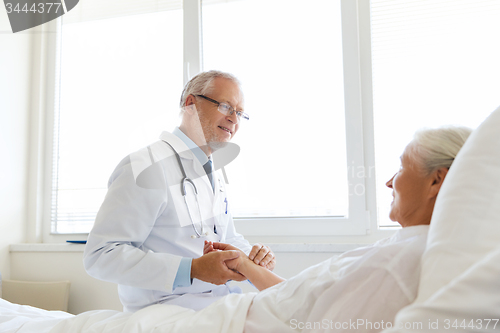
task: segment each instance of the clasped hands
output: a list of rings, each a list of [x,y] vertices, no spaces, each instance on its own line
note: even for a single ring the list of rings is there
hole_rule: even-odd
[[[251,251],[248,256],[244,252],[233,246],[228,244],[215,242],[205,241],[203,254],[200,258],[193,259],[191,269],[191,278],[195,278],[218,285],[225,284],[228,280],[243,281],[247,279],[241,272],[242,265],[255,264],[272,271],[275,266],[276,260],[274,255],[270,248],[261,244],[257,244],[253,246]]]

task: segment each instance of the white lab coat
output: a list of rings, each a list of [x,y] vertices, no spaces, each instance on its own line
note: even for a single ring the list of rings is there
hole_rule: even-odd
[[[163,132],[159,139],[169,142],[179,154],[187,176],[192,179],[198,189],[198,198],[205,230],[210,235],[199,238],[191,238],[195,234],[181,190],[182,173],[172,149],[163,141],[159,141],[126,157],[115,169],[108,183],[108,192],[97,215],[94,226],[89,235],[84,254],[84,267],[92,277],[118,284],[119,296],[125,311],[134,311],[152,304],[173,302],[187,307],[200,308],[191,294],[197,294],[204,299],[211,295],[223,295],[230,292],[226,285],[218,286],[195,279],[190,287],[178,287],[173,290],[173,284],[182,257],[198,258],[203,254],[204,240],[218,241],[232,244],[248,254],[251,249],[250,245],[235,229],[228,205],[225,186],[220,171],[214,172],[215,191],[213,191],[202,165],[181,139],[171,133]],[[199,217],[194,195],[188,186],[188,195],[191,213],[194,218],[196,227],[200,230]],[[186,293],[186,303],[181,303],[178,299]],[[216,226],[217,234],[213,233]]]

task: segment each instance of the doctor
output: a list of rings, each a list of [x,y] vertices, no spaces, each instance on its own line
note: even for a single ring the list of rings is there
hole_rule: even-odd
[[[228,285],[229,280],[245,281],[245,277],[227,268],[225,261],[239,257],[239,251],[211,252],[203,255],[204,244],[208,241],[229,243],[246,253],[255,263],[272,270],[275,265],[275,256],[269,248],[260,244],[252,246],[235,230],[226,195],[226,190],[220,171],[213,170],[211,157],[213,152],[224,147],[238,131],[239,125],[249,118],[243,111],[243,97],[238,80],[230,74],[217,71],[209,71],[197,75],[187,83],[181,97],[182,122],[172,133],[165,132],[160,136],[160,140],[124,158],[111,175],[108,185],[108,191],[89,236],[84,253],[84,265],[87,272],[93,277],[118,284],[118,292],[125,311],[135,311],[152,304],[174,304],[198,310],[210,304],[223,296],[236,290]]]

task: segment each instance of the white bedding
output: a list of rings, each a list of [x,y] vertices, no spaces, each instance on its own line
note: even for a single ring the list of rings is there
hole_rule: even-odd
[[[232,294],[225,297],[201,311],[196,312],[193,310],[171,305],[157,305],[151,306],[134,313],[127,313],[111,310],[98,310],[86,312],[75,316],[67,313],[56,311],[47,311],[27,306],[16,305],[0,299],[0,333],[120,333],[153,333],[176,332],[183,333],[187,332],[224,333],[242,332],[248,309],[256,293],[248,294]]]
[[[47,311],[33,307],[14,304],[0,298],[0,332],[2,333],[21,332],[20,329],[26,327],[22,332],[44,332],[52,327],[62,320],[73,317],[73,315],[59,311]]]
[[[413,301],[417,294],[421,255],[425,248],[428,226],[422,225],[403,228],[397,231],[392,237],[365,247],[346,252],[341,255],[309,268],[285,282],[263,291],[256,296],[248,313],[245,325],[245,333],[334,332],[379,332],[387,326],[387,322],[393,322],[398,311]]]

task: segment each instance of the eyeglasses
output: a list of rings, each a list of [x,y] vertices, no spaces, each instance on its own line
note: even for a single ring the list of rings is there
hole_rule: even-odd
[[[237,123],[239,123],[242,118],[245,122],[249,120],[249,118],[248,114],[247,114],[242,111],[236,111],[234,108],[227,104],[222,102],[219,102],[203,95],[195,95],[196,97],[200,97],[205,99],[217,105],[218,107],[218,111],[227,116],[231,116],[232,114],[236,112],[237,119]]]

